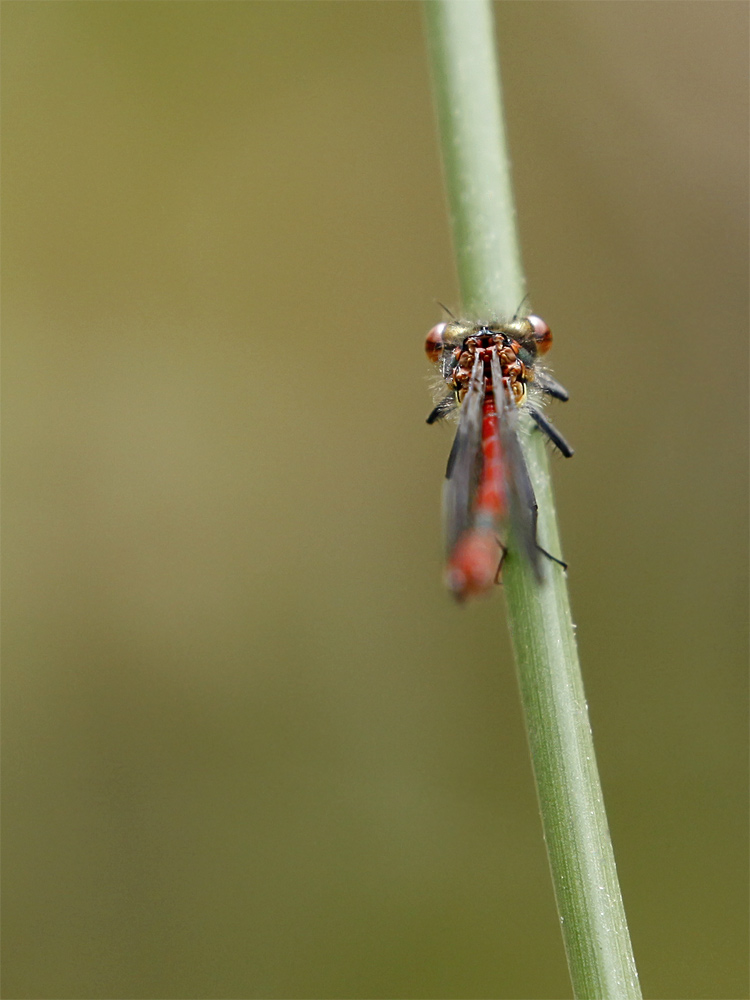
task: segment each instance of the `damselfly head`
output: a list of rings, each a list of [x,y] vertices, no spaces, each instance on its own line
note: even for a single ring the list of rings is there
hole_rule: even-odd
[[[436,325],[428,332],[425,343],[425,349],[428,359],[434,362],[440,362],[444,349],[457,347],[470,338],[482,337],[491,338],[498,348],[504,346],[513,348],[516,354],[522,349],[533,357],[546,354],[552,345],[553,339],[550,327],[542,318],[534,314],[504,322],[486,322],[482,323],[463,320],[444,321]]]
[[[504,323],[496,322],[483,323],[454,320],[437,324],[427,334],[425,345],[426,356],[438,366],[444,393],[446,384],[452,395],[454,406],[461,404],[468,390],[476,360],[481,361],[481,376],[488,387],[491,380],[491,360],[494,354],[499,361],[505,386],[513,402],[520,406],[526,397],[526,384],[533,381],[533,366],[541,345],[546,349],[551,338],[548,328],[541,319],[524,317]],[[438,415],[443,415],[450,411],[444,402]]]

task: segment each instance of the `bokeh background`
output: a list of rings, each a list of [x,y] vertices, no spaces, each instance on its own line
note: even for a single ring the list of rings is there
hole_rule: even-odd
[[[3,302],[5,367],[4,756],[4,995],[9,998],[553,998],[570,996],[506,633],[502,593],[468,608],[455,608],[442,590],[439,496],[450,431],[429,426],[423,334],[441,316],[434,299],[458,306],[418,3],[40,3],[3,4]],[[747,997],[747,661],[748,5],[739,3],[517,2],[495,8],[531,303],[557,335],[550,361],[573,398],[553,416],[577,452],[553,466],[588,697],[619,870],[644,990],[650,998]]]

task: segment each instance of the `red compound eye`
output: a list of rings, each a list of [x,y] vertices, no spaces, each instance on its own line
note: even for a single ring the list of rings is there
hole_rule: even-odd
[[[436,363],[440,358],[444,344],[443,338],[447,323],[443,322],[433,327],[429,332],[426,338],[425,345],[426,354],[429,360]]]
[[[550,329],[546,322],[536,315],[530,315],[526,318],[531,325],[533,330],[533,338],[537,346],[537,350],[539,354],[545,354],[550,348],[552,344],[552,334]]]

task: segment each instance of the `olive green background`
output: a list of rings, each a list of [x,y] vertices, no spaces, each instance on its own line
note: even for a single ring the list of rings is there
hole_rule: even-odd
[[[441,588],[440,486],[451,433],[429,426],[423,334],[457,298],[418,3],[3,3],[3,18],[3,244],[5,544],[3,995],[8,998],[554,998],[570,996],[499,592],[469,608],[455,608]],[[747,998],[747,609],[748,5],[737,3],[515,3],[496,7],[519,215],[532,304],[556,333],[551,365],[572,396],[552,417],[577,448],[572,461],[555,460],[554,475],[589,704],[621,881],[645,993],[652,998]]]

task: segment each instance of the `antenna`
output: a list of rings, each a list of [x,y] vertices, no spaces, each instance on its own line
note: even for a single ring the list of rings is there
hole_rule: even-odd
[[[519,304],[515,313],[513,317],[514,322],[518,317],[522,307],[529,297],[529,293],[526,293]]]
[[[438,305],[455,321],[457,321],[455,315],[451,311],[451,310],[442,303],[437,300],[435,300]]]

